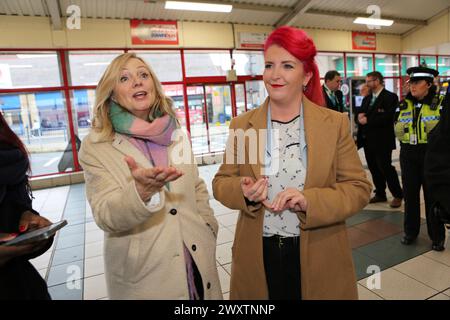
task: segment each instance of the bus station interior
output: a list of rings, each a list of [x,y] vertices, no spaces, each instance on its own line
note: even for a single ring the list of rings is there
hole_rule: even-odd
[[[316,60],[322,81],[326,71],[337,70],[352,90],[344,97],[349,105],[357,104],[358,86],[370,71],[379,71],[385,76],[385,88],[403,98],[406,94],[407,68],[424,64],[439,71],[438,85],[450,80],[450,2],[446,0],[431,0],[426,3],[420,0],[249,0],[207,1],[213,3],[234,5],[230,13],[166,10],[164,0],[0,0],[0,109],[10,126],[25,144],[30,154],[35,209],[51,220],[67,219],[69,223],[58,235],[50,251],[31,261],[47,282],[52,298],[82,300],[107,299],[103,260],[103,232],[96,225],[86,198],[83,172],[78,160],[79,145],[90,129],[97,83],[109,63],[122,52],[134,52],[149,63],[162,83],[165,94],[173,98],[176,115],[181,125],[189,134],[201,176],[207,184],[210,195],[210,203],[220,224],[217,242],[217,264],[225,300],[229,297],[229,284],[231,269],[231,250],[238,213],[221,205],[212,195],[211,181],[221,162],[231,119],[260,105],[267,96],[263,81],[264,57],[260,41],[277,27],[286,24],[304,29],[314,39],[318,52]],[[417,243],[407,247],[399,244],[403,233],[403,206],[394,210],[386,203],[369,204],[365,209],[347,221],[348,230],[358,282],[359,298],[368,300],[431,299],[450,300],[450,250],[432,252],[424,223]],[[137,44],[132,40],[133,28],[130,21],[171,21],[177,30],[177,44]],[[368,6],[378,6],[382,18],[394,19],[394,24],[388,28],[354,24],[354,17],[369,15]],[[355,48],[354,37],[357,32],[375,34],[376,42],[373,48]],[[369,280],[375,264],[381,271],[381,288],[372,288]],[[393,154],[393,164],[400,175],[398,147]],[[360,149],[359,154],[369,178],[364,152]]]

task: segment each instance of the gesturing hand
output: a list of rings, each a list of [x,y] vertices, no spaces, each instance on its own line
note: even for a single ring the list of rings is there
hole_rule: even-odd
[[[134,159],[130,156],[126,156],[125,159],[131,172],[132,176],[135,180],[136,188],[141,199],[146,202],[150,199],[152,195],[160,191],[161,188],[167,183],[175,180],[184,174],[182,172],[173,167],[162,167],[144,168],[138,165]]]
[[[281,192],[276,196],[271,205],[269,205],[269,209],[273,210],[275,212],[280,212],[284,210],[289,209],[295,212],[302,212],[300,211],[307,212],[307,201],[303,194],[298,190],[294,188],[288,188]]]
[[[365,113],[362,113],[358,114],[358,122],[362,125],[366,125],[367,123],[367,118]]]
[[[253,202],[262,202],[266,207],[268,204],[267,200],[268,190],[268,181],[267,177],[260,178],[256,183],[253,178],[249,177],[241,177],[241,188],[243,192],[244,197]]]

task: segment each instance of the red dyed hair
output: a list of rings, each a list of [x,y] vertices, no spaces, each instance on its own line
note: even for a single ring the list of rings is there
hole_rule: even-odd
[[[12,131],[2,114],[2,112],[0,112],[0,142],[2,142],[11,146],[18,148],[28,160],[28,164],[29,162],[29,158],[27,150],[25,146],[18,136]],[[30,170],[30,165],[28,168],[29,172]]]
[[[320,77],[318,67],[314,60],[317,52],[314,42],[303,30],[287,26],[282,26],[273,31],[269,36],[264,45],[264,53],[271,45],[278,45],[287,51],[302,62],[305,73],[311,72],[312,76],[304,91],[306,97],[317,105],[324,106],[325,102],[320,82]]]

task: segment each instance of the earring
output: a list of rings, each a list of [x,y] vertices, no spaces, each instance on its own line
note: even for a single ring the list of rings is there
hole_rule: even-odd
[[[308,85],[303,85],[303,91],[306,91],[308,87],[306,86]]]

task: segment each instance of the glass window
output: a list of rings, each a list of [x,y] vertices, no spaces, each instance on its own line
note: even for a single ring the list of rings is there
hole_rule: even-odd
[[[400,97],[400,79],[396,78],[384,78],[384,85],[387,90],[397,94],[398,97]]]
[[[236,111],[236,115],[239,115],[245,112],[246,111],[245,106],[245,85],[243,84],[235,84],[236,105],[237,110]]]
[[[389,77],[398,76],[400,75],[399,66],[399,62],[398,55],[394,55],[376,54],[375,57],[375,67],[376,71],[378,71],[385,77]]]
[[[229,51],[185,51],[185,56],[186,76],[189,77],[221,76],[226,76],[226,71],[231,69],[231,62],[230,55]]]
[[[409,55],[402,55],[401,58],[402,70],[401,75],[407,75],[407,69],[411,67],[414,67],[419,65],[418,58],[417,56]]]
[[[31,156],[31,167],[33,176],[74,170],[72,149],[69,131],[67,125],[67,116],[64,96],[62,92],[57,91],[55,92],[23,93],[15,94],[0,94],[0,106],[7,122],[24,143]]]
[[[233,57],[235,61],[235,68],[238,75],[252,75],[250,76],[262,75],[264,71],[264,55],[262,51],[233,51]]]
[[[181,84],[177,84],[173,85],[163,85],[164,94],[172,98],[174,105],[173,107],[175,111],[177,118],[179,121],[182,127],[186,129],[186,119],[184,101],[183,85]]]
[[[342,78],[345,75],[344,70],[344,63],[343,54],[335,53],[318,53],[316,57],[316,62],[318,66],[320,75],[322,79],[328,71],[335,70],[339,72]]]
[[[193,152],[195,155],[209,153],[209,136],[207,128],[206,116],[204,104],[204,93],[203,86],[187,86],[188,101],[190,120],[190,134]],[[210,92],[206,91],[207,99],[211,99]],[[210,87],[207,87],[209,91]]]
[[[19,88],[42,87],[60,86],[61,84],[60,72],[57,54],[55,53],[8,53],[4,52],[0,54],[0,88]]]
[[[373,71],[373,59],[371,54],[347,54],[347,77],[362,76],[366,76],[368,73]]]
[[[181,55],[179,51],[134,51],[137,55],[145,60],[152,68],[155,72],[160,82],[169,82],[182,81]]]
[[[213,86],[206,86],[207,98],[207,106],[209,129],[210,152],[221,151],[225,149],[226,142],[228,135],[228,128],[232,115],[231,98],[230,87],[227,85],[217,85]]]
[[[420,62],[422,66],[426,66],[433,69],[436,69],[436,56],[425,56],[421,55],[420,58]]]
[[[247,81],[246,83],[247,99],[247,110],[249,110],[260,106],[265,100],[268,95],[266,89],[262,80],[258,80],[256,81]]]
[[[75,134],[81,141],[88,134],[91,126],[91,122],[93,117],[93,108],[95,104],[95,89],[83,89],[81,90],[73,90],[71,104],[74,124]]]
[[[100,79],[107,67],[114,58],[124,52],[116,51],[104,51],[100,52],[90,51],[73,51],[69,53],[69,60],[71,80],[71,85],[97,85]]]
[[[450,57],[439,57],[438,60],[438,66],[439,76],[450,76]]]

